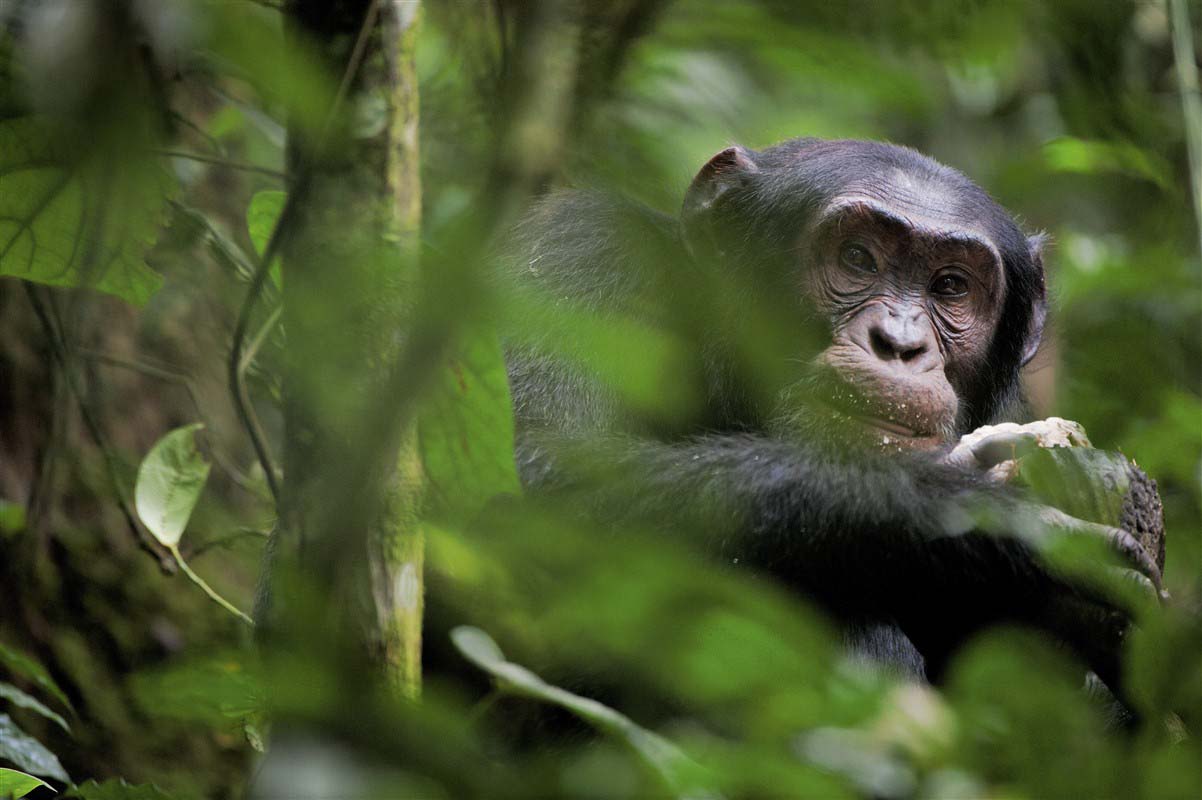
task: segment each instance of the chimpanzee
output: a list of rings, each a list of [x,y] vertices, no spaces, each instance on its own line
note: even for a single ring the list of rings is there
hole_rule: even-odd
[[[716,557],[766,572],[819,604],[844,625],[853,648],[937,681],[954,647],[980,628],[1004,620],[1041,627],[1071,646],[1112,686],[1126,618],[1110,604],[1044,569],[1025,542],[1006,530],[1059,512],[1033,506],[985,473],[1008,450],[1005,440],[954,448],[959,435],[1023,412],[1018,374],[1038,348],[1047,310],[1040,236],[1025,236],[1011,216],[966,176],[910,149],[885,143],[803,138],[759,150],[730,146],[707,161],[688,188],[679,221],[624,199],[583,191],[552,192],[518,229],[514,264],[518,280],[556,302],[681,342],[671,367],[682,392],[671,403],[640,404],[583,356],[569,323],[509,349],[508,363],[518,425],[517,454],[523,482],[532,495],[562,498],[609,526],[638,525],[694,537]],[[1159,569],[1127,532],[1057,516],[1059,524],[1103,538],[1157,586]]]

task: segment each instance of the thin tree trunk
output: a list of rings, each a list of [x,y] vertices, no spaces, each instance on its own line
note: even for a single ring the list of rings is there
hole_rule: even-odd
[[[418,0],[295,0],[290,7],[291,20],[341,81],[327,105],[334,110],[321,128],[295,123],[290,133],[289,164],[296,216],[284,246],[284,316],[289,362],[284,395],[286,435],[281,511],[283,563],[291,562],[323,598],[324,630],[353,635],[375,650],[401,691],[415,695],[419,687],[422,599],[422,544],[418,527],[422,482],[414,425],[406,425],[399,434],[372,438],[368,410],[375,407],[405,338],[417,282],[417,247],[421,208],[418,166],[418,93],[413,62]],[[345,485],[361,464],[378,464],[360,485]],[[366,512],[338,519],[336,510],[350,506]],[[355,452],[365,440],[378,453]]]

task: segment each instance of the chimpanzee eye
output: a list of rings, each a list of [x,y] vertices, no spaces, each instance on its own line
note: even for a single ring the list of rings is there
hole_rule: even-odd
[[[968,281],[961,275],[954,273],[944,273],[936,278],[931,286],[932,293],[945,297],[960,297],[967,294],[969,288]]]
[[[844,265],[858,271],[873,273],[877,272],[876,262],[866,248],[857,244],[849,243],[843,245],[840,251],[840,262]]]

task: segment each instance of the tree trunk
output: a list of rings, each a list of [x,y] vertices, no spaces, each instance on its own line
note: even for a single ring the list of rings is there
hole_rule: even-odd
[[[405,424],[398,433],[373,436],[373,429],[396,430],[371,416],[403,344],[417,284],[417,248],[421,208],[418,163],[418,94],[414,65],[414,45],[419,3],[415,0],[296,0],[290,7],[291,18],[306,45],[315,45],[338,83],[329,88],[329,118],[317,127],[295,119],[290,129],[289,168],[295,209],[284,244],[284,321],[289,352],[284,404],[286,436],[281,511],[281,565],[292,564],[308,586],[318,591],[327,631],[353,635],[375,651],[402,692],[413,695],[419,687],[422,598],[422,544],[417,523],[423,484],[414,424]]]

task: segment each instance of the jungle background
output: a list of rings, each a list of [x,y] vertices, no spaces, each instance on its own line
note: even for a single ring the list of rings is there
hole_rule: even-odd
[[[1202,790],[1202,113],[1197,62],[1202,6],[1188,0],[916,0],[803,3],[770,0],[403,2],[14,0],[0,5],[0,766],[48,782],[0,783],[12,795],[100,798],[705,797],[1198,797]],[[1127,454],[1158,482],[1166,510],[1168,605],[1143,615],[1124,662],[1143,721],[1134,731],[1112,732],[1065,655],[1028,632],[998,630],[965,648],[943,687],[917,687],[843,656],[829,626],[799,598],[646,536],[612,541],[521,507],[512,462],[512,423],[496,329],[535,316],[483,279],[492,243],[537,195],[557,186],[601,186],[673,214],[698,166],[733,141],[756,148],[796,136],[883,139],[911,146],[965,172],[1049,240],[1053,323],[1025,379],[1036,413],[1080,420],[1097,447]],[[670,344],[586,318],[599,358],[633,396],[664,403]],[[306,547],[266,560],[267,541],[298,523],[315,531]],[[271,636],[257,636],[245,619],[268,593],[285,620]],[[416,661],[414,607],[385,619],[416,592],[425,597],[424,681]],[[362,597],[376,574],[396,567],[396,597]],[[395,512],[396,530],[365,532],[381,505]],[[550,684],[599,695],[609,706],[592,706]],[[375,563],[367,554],[377,535],[394,536]]]

